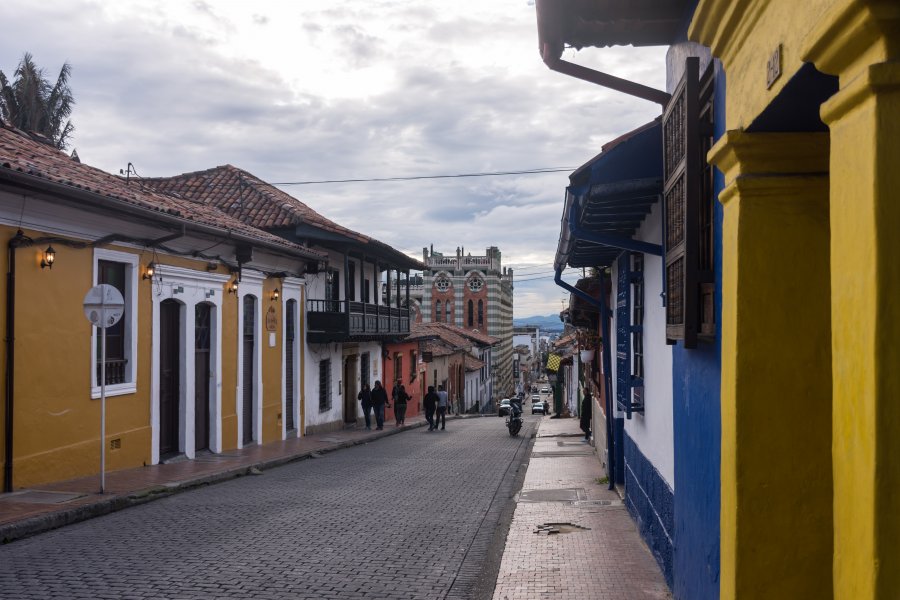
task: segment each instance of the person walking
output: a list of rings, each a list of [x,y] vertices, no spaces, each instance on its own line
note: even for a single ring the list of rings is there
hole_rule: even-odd
[[[401,384],[394,399],[394,409],[396,422],[396,426],[401,426],[405,424],[405,415],[407,408],[407,404],[410,398],[409,394],[406,392],[405,387]]]
[[[373,388],[371,392],[371,402],[375,413],[376,425],[376,430],[383,430],[385,414],[385,406],[390,407],[387,397],[387,392],[382,386],[380,380],[375,380]]]
[[[437,406],[437,414],[435,421],[434,430],[438,429],[438,423],[441,425],[440,429],[444,431],[446,423],[446,415],[449,404],[449,399],[448,394],[444,389],[443,385],[439,385],[437,393],[439,399]]]
[[[439,401],[439,397],[435,390],[434,386],[428,386],[428,390],[423,400],[423,405],[426,419],[429,425],[428,431],[433,431],[436,427],[434,416]]]
[[[365,420],[365,430],[371,430],[371,416],[370,416],[372,408],[371,395],[371,391],[368,384],[364,383],[361,390],[358,395],[358,400],[360,401]]]
[[[590,392],[586,392],[581,404],[580,419],[580,427],[585,434],[584,441],[586,442],[590,440],[591,434],[592,412],[592,397]]]

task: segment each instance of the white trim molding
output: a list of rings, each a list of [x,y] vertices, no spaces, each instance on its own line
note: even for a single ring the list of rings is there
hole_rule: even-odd
[[[106,397],[133,394],[137,391],[138,354],[137,349],[138,327],[138,277],[140,270],[138,254],[117,251],[100,248],[94,248],[93,260],[92,286],[98,284],[99,260],[116,262],[125,264],[125,311],[123,317],[125,321],[124,331],[126,355],[127,361],[125,365],[125,382],[120,384],[106,385]],[[91,399],[100,399],[101,391],[97,376],[96,364],[99,342],[96,328],[92,326],[90,365]]]
[[[283,417],[281,431],[282,439],[286,439],[288,435],[286,413],[287,400],[286,383],[286,376],[288,369],[292,369],[294,386],[293,393],[293,415],[294,431],[291,437],[302,437],[301,417],[304,396],[301,375],[303,368],[301,360],[301,351],[305,329],[303,325],[303,288],[305,284],[304,279],[294,278],[284,278],[282,285],[282,363],[281,408]],[[287,328],[288,304],[291,300],[295,301],[294,320],[294,340],[293,345],[294,365],[287,365]]]
[[[237,432],[237,448],[243,448],[243,357],[243,329],[244,319],[243,308],[244,298],[249,295],[256,297],[254,359],[253,405],[252,411],[255,416],[255,421],[253,431],[253,443],[258,444],[262,443],[262,404],[263,392],[262,369],[262,351],[263,337],[262,332],[263,308],[263,283],[266,278],[265,274],[247,269],[242,269],[237,295],[238,308],[237,313],[238,320],[237,327],[237,377],[236,400]]]
[[[195,458],[195,400],[193,391],[195,387],[195,307],[199,304],[209,304],[212,308],[210,328],[210,422],[210,451],[220,453],[222,449],[222,326],[223,292],[231,276],[165,265],[157,265],[152,284],[151,417],[151,463],[157,465],[159,461],[159,417],[160,334],[159,329],[160,304],[166,300],[173,299],[181,304],[181,320],[180,349],[181,363],[179,411],[179,450],[189,458]]]

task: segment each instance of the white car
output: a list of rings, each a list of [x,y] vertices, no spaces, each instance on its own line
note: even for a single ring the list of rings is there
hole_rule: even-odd
[[[541,389],[541,393],[546,394],[550,394],[551,392],[550,388],[546,386],[545,386]]]
[[[531,410],[531,415],[538,413],[545,415],[545,406],[543,401],[538,400],[532,403]]]

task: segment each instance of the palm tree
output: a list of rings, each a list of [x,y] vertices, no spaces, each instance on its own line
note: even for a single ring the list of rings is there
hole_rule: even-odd
[[[0,70],[0,117],[8,124],[27,132],[35,132],[48,138],[57,149],[66,149],[74,127],[68,119],[75,102],[68,84],[71,66],[65,62],[54,86],[44,76],[44,71],[36,66],[30,53],[25,53],[15,72],[15,80],[10,84],[4,73]]]

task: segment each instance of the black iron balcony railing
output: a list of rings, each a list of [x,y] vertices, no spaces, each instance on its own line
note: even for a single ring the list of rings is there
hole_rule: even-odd
[[[126,379],[126,371],[127,359],[106,359],[106,385],[111,385],[125,383]],[[99,360],[96,364],[96,377],[97,385],[100,385],[101,379],[101,365]]]
[[[351,301],[339,300],[307,300],[307,338],[310,343],[322,343],[353,340],[357,341],[390,339],[403,337],[410,332],[409,309]]]

